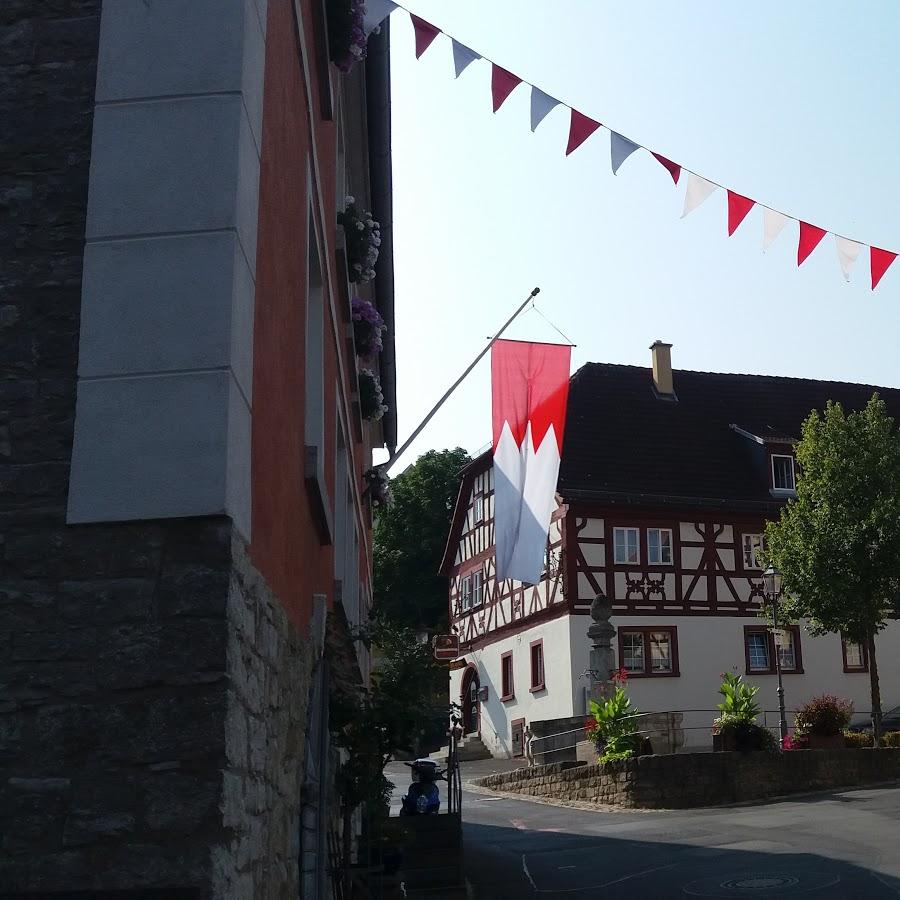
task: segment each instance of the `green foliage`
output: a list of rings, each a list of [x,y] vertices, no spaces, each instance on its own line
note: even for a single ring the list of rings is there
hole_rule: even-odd
[[[368,690],[339,684],[331,698],[330,723],[336,745],[344,749],[349,756],[337,772],[337,787],[345,806],[352,809],[363,803],[371,812],[382,811],[389,801],[393,785],[383,775],[384,768],[398,750],[414,748],[421,733],[433,719],[437,711],[446,706],[446,673],[434,660],[430,645],[417,642],[414,630],[376,618],[359,638],[374,648],[375,668]]]
[[[594,721],[587,731],[588,735],[597,745],[601,763],[625,759],[633,756],[640,743],[636,718],[640,713],[631,703],[622,684],[617,684],[612,697],[599,701],[590,701],[590,711]]]
[[[375,607],[382,615],[398,622],[435,631],[445,626],[447,621],[448,591],[447,579],[438,575],[438,568],[444,552],[459,484],[459,472],[471,459],[461,447],[454,450],[429,451],[391,482],[392,504],[378,510],[374,532],[374,583]]]
[[[873,746],[873,737],[871,733],[845,731],[844,734],[845,747],[854,749],[869,748]],[[883,735],[884,742],[888,738],[889,734],[895,734],[900,735],[897,731]]]
[[[846,414],[840,404],[829,402],[823,414],[813,411],[804,423],[796,454],[800,469],[796,497],[783,508],[780,520],[767,526],[768,556],[783,573],[785,592],[785,613],[793,619],[807,617],[818,632],[842,632],[847,639],[865,641],[870,633],[884,629],[900,588],[900,435],[876,393],[862,411]]]
[[[849,724],[853,710],[853,706],[851,702],[832,695],[825,694],[812,699],[798,710],[795,717],[795,733],[801,736],[809,735],[830,736],[841,734]]]
[[[890,731],[892,732],[887,732],[882,735],[882,746],[890,748],[900,748],[900,731]]]
[[[760,707],[754,700],[760,688],[744,683],[742,676],[731,673],[722,673],[723,680],[718,692],[723,696],[723,702],[717,705],[721,715],[715,720],[721,727],[741,723],[753,723],[760,714]]]

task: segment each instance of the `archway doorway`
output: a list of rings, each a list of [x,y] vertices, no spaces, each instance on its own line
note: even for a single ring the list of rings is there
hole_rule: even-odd
[[[466,735],[479,733],[479,705],[478,694],[480,687],[480,680],[476,668],[470,666],[464,674],[462,682],[461,699],[463,714],[463,728]]]

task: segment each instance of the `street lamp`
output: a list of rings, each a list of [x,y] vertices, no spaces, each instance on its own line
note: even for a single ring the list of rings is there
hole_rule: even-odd
[[[780,720],[780,742],[783,749],[788,733],[780,657],[778,614],[778,605],[782,591],[782,574],[770,562],[763,574],[764,589],[772,609],[776,675],[777,675],[777,690]]]

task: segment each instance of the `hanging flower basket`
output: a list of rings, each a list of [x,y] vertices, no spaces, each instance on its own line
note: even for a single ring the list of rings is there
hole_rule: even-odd
[[[332,61],[343,74],[349,72],[355,64],[366,56],[367,38],[364,30],[365,0],[328,0],[327,7],[328,32],[330,57]]]
[[[385,404],[379,378],[374,372],[368,369],[362,369],[359,373],[359,382],[361,413],[363,418],[370,421],[377,421],[381,419],[388,408]]]
[[[375,467],[365,472],[364,477],[366,484],[366,490],[375,506],[384,506],[389,504],[392,500],[390,485],[390,479],[384,470],[379,467]]]
[[[369,358],[382,351],[383,347],[382,334],[387,330],[383,318],[370,301],[354,297],[351,304],[355,347],[357,355],[364,358]]]
[[[363,283],[375,278],[375,265],[378,258],[381,241],[379,223],[373,219],[371,213],[357,209],[354,197],[348,195],[345,199],[345,210],[338,214],[338,221],[344,229],[350,281],[357,283]]]

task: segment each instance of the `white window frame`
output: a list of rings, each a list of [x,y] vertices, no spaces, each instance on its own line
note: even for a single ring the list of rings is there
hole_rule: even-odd
[[[461,610],[464,612],[471,610],[472,606],[472,576],[468,575],[461,579],[460,595],[461,599]]]
[[[776,454],[772,453],[770,459],[770,463],[772,475],[772,490],[781,493],[796,493],[796,480],[795,461],[793,456],[788,454]],[[785,459],[790,461],[790,475],[791,487],[780,487],[776,485],[775,464],[775,459]]]
[[[471,573],[472,585],[472,608],[480,607],[484,601],[484,587],[483,574],[481,570],[477,570]]]
[[[648,564],[655,565],[665,565],[670,566],[674,564],[674,548],[673,531],[669,528],[647,528],[647,546]],[[659,559],[653,559],[650,535],[652,532],[656,532],[658,536],[658,541]],[[663,533],[668,533],[669,537],[669,560],[661,559],[663,547],[662,537]]]
[[[616,565],[640,565],[640,530],[635,527],[615,527],[613,531],[614,557],[614,561]],[[624,534],[624,549],[627,557],[629,548],[628,533],[633,533],[636,550],[636,560],[619,559],[619,535]]]
[[[482,492],[478,492],[474,495],[473,502],[473,521],[476,526],[484,522],[484,495]]]
[[[748,670],[752,673],[766,674],[771,672],[773,668],[772,651],[772,643],[768,632],[761,629],[756,631],[752,631],[746,634]],[[750,640],[755,637],[762,637],[766,655],[766,665],[763,669],[752,665],[752,655],[750,652]],[[778,647],[775,651],[778,652]]]
[[[764,549],[764,534],[760,533],[742,533],[742,556],[743,568],[746,570],[761,570],[762,568],[755,554],[760,550]],[[755,548],[752,543],[754,539],[759,539]],[[748,558],[751,560],[748,564]]]

